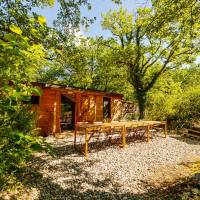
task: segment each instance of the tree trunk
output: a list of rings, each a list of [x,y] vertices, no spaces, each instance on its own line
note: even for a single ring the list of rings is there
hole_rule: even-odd
[[[145,115],[145,111],[146,101],[146,92],[138,91],[137,95],[136,99],[137,98],[139,109],[139,120],[140,120],[144,119]]]

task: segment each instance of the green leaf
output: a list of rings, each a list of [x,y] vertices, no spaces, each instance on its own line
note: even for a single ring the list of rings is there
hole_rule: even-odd
[[[49,4],[52,8],[54,6],[55,2],[54,0],[49,0]]]
[[[38,21],[41,26],[43,26],[46,22],[46,18],[43,16],[38,16]]]
[[[42,91],[38,88],[31,88],[31,93],[33,93],[35,95],[41,96],[42,95]]]
[[[37,143],[35,143],[31,145],[31,149],[38,152],[42,151],[43,149],[41,145]]]
[[[0,46],[6,47],[7,45],[8,47],[8,43],[2,40],[0,40]]]
[[[13,24],[9,26],[10,30],[15,33],[21,35],[22,34],[22,30],[17,26]]]

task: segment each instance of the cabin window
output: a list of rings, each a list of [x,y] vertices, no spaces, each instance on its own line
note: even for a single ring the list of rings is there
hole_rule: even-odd
[[[111,102],[110,98],[106,97],[104,97],[103,100],[103,115],[104,119],[108,119],[109,118],[110,120],[111,116]]]
[[[31,98],[30,103],[35,105],[39,105],[39,96],[31,96]]]

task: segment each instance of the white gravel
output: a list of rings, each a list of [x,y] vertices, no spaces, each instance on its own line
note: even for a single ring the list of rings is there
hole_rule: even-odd
[[[193,139],[184,139],[178,136],[175,137],[169,136],[165,138],[157,136],[148,143],[144,141],[130,142],[126,148],[121,148],[117,145],[108,145],[98,149],[93,148],[89,154],[89,158],[87,162],[83,155],[79,153],[73,147],[73,138],[60,139],[56,139],[52,137],[47,138],[47,141],[53,145],[55,153],[55,157],[51,157],[45,154],[37,154],[32,164],[32,168],[38,172],[38,174],[33,175],[32,182],[28,184],[35,190],[31,196],[32,199],[56,199],[60,200],[65,199],[128,199],[142,199],[145,197],[141,194],[147,194],[151,186],[148,183],[149,180],[158,180],[163,178],[162,170],[169,174],[168,169],[175,169],[179,172],[179,166],[184,163],[200,159],[200,142]]]

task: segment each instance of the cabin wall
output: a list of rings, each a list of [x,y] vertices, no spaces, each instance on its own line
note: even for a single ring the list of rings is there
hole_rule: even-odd
[[[77,122],[89,122],[102,121],[103,119],[103,98],[102,94],[101,96],[93,94],[81,94],[80,97],[80,101],[76,103],[81,106],[79,110]]]
[[[41,129],[42,135],[45,136],[52,132],[53,132],[54,118],[54,112],[57,111],[54,107],[55,107],[56,97],[56,93],[55,91],[44,88],[42,91],[42,96],[40,96],[39,109],[38,125]]]
[[[103,96],[96,96],[96,121],[99,122],[103,121]]]
[[[75,102],[75,123],[80,122],[88,122],[103,121],[103,101],[104,93],[87,92],[70,90],[57,88],[42,88],[42,96],[40,96],[39,108],[38,115],[38,125],[41,129],[42,135],[45,136],[53,133],[57,133],[61,131],[60,127],[61,105],[61,95],[68,97],[71,101]],[[122,99],[119,97],[111,97],[111,114],[112,120],[118,120],[120,116],[121,108],[121,103]]]

